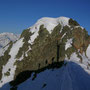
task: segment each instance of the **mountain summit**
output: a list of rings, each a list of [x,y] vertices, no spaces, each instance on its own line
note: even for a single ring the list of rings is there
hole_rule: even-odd
[[[39,70],[42,71],[43,68],[48,67],[48,66],[53,67],[53,65],[57,67],[59,62],[61,67],[65,60],[68,61],[72,61],[80,65],[83,69],[89,73],[90,73],[90,54],[89,56],[90,50],[90,36],[89,36],[87,31],[77,23],[78,22],[70,18],[64,17],[54,18],[50,18],[44,17],[46,18],[42,18],[35,23],[34,25],[27,29],[23,31],[20,37],[16,42],[12,43],[10,43],[8,48],[5,52],[3,56],[0,57],[0,87],[9,82],[11,83],[11,85],[15,87],[16,86],[21,83],[20,79],[18,82],[19,77],[23,76],[23,72],[24,73],[29,70],[30,74]],[[45,83],[44,87],[46,85]]]

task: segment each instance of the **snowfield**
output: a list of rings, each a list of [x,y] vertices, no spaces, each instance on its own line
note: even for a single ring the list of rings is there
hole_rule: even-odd
[[[36,79],[33,81],[32,82],[32,78],[29,79],[25,82],[19,86],[17,90],[30,90],[28,89],[35,90],[90,90],[90,84],[89,86],[90,82],[90,75],[83,70],[80,66],[75,63],[72,62],[68,62],[67,64],[62,67],[61,68],[52,70],[53,69],[47,70],[46,70],[37,75]],[[46,85],[45,87],[42,85]],[[33,73],[32,76],[33,78]]]
[[[13,45],[9,53],[9,54],[11,57],[8,61],[8,62],[4,67],[3,65],[2,74],[2,79],[0,81],[0,87],[1,87],[8,82],[12,81],[14,79],[15,69],[16,71],[16,66],[14,64],[16,60],[15,58],[18,52],[20,47],[22,47],[23,43],[24,45],[23,38],[22,38],[19,40],[14,44]],[[8,76],[4,74],[6,73],[9,72],[11,74]]]
[[[65,60],[67,61],[71,61],[77,63],[79,65],[86,71],[90,74],[90,66],[88,64],[90,63],[89,59],[85,56],[85,53],[79,55],[82,57],[82,62],[81,64],[80,59],[75,52],[74,53],[73,52],[69,60],[66,55],[65,58],[66,56]]]
[[[36,80],[32,80],[34,73],[32,75],[28,80],[18,86],[17,90],[90,90],[90,75],[86,72],[77,64],[73,62],[65,62],[67,63],[60,68],[56,69],[48,69],[36,75],[38,76],[34,79]],[[5,86],[0,89],[2,90],[9,90],[10,86],[11,85],[7,84]]]

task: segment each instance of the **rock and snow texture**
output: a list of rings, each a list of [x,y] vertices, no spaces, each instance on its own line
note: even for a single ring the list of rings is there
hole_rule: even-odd
[[[34,74],[32,74],[32,76],[26,81],[18,86],[17,90],[90,90],[90,75],[83,70],[80,66],[75,63],[71,62],[66,62],[68,63],[64,65],[60,68],[56,69],[52,69],[46,70],[36,75],[38,76],[34,79],[36,80],[32,80]],[[0,89],[5,90],[6,87],[7,89],[8,90],[9,90],[10,85],[9,87],[9,85],[6,85],[2,88]]]
[[[13,42],[19,39],[20,35],[18,35],[11,33],[1,33],[0,36],[0,56],[6,51],[8,47],[8,43],[11,41],[13,41]],[[4,47],[5,47],[5,48],[4,49]]]
[[[39,19],[36,24],[31,27],[30,28],[30,32],[35,33],[31,36],[31,40],[28,41],[30,42],[28,43],[33,44],[33,42],[35,39],[36,37],[37,39],[39,29],[41,25],[44,25],[44,29],[45,27],[49,32],[50,34],[54,28],[59,24],[63,25],[62,26],[63,29],[63,26],[67,26],[65,25],[69,26],[69,19],[71,19],[66,17],[52,18],[45,17],[40,19]]]
[[[0,87],[2,87],[2,85],[6,84],[8,82],[12,81],[14,78],[15,71],[16,69],[16,65],[14,65],[14,64],[16,60],[17,59],[15,59],[18,52],[21,46],[22,47],[24,43],[23,40],[23,38],[20,39],[14,44],[13,45],[9,53],[9,54],[11,57],[8,61],[6,65],[4,67],[3,65],[2,74],[2,79],[0,81]],[[10,74],[9,76],[5,75],[7,72]]]

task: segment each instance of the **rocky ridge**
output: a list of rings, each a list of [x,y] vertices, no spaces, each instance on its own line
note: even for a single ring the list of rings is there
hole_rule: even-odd
[[[90,36],[89,36],[87,31],[82,27],[74,20],[70,18],[65,17],[53,18],[48,18],[44,17],[46,18],[42,18],[36,22],[36,24],[29,28],[23,31],[20,37],[17,42],[11,43],[10,43],[8,48],[5,52],[3,57],[2,55],[0,58],[0,87],[6,83],[16,79],[17,76],[22,72],[29,70],[29,71],[36,70],[40,69],[49,65],[55,62],[60,62],[65,60],[70,61],[72,61],[80,65],[89,73],[90,73],[90,58],[89,54],[90,50]]]

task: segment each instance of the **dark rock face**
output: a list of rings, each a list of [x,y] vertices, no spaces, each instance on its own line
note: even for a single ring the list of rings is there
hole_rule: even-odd
[[[79,26],[79,24],[77,23],[78,22],[72,19],[69,20],[69,25],[74,26]]]
[[[59,25],[55,27],[51,34],[50,35],[46,28],[42,27],[44,26],[42,24],[39,31],[39,35],[35,40],[33,45],[28,44],[27,42],[29,38],[23,41],[25,42],[25,43],[19,52],[25,52],[26,47],[28,50],[28,46],[32,47],[30,48],[32,49],[28,52],[28,56],[26,58],[26,55],[22,61],[18,61],[15,63],[17,66],[16,72],[16,76],[17,76],[19,72],[27,70],[37,70],[38,68],[42,68],[53,62],[57,62],[57,61],[59,62],[64,60],[65,58],[65,53],[70,59],[70,57],[73,52],[77,52],[78,55],[78,50],[79,48],[81,53],[86,51],[87,47],[89,43],[88,40],[89,42],[89,36],[86,31],[85,29],[79,28],[75,28],[74,26],[73,30],[67,26],[63,27],[63,29],[61,33],[60,34],[61,27],[60,23]],[[65,44],[68,38],[69,39],[72,38],[73,38],[72,47],[71,47],[66,50],[65,49]],[[64,34],[65,32],[66,34],[66,35],[61,41],[61,38]],[[31,37],[30,36],[29,34],[27,35],[26,33],[27,37]],[[29,33],[29,31],[27,29],[27,33]],[[47,60],[47,64],[45,63]],[[23,70],[22,68],[23,66]]]
[[[58,28],[62,27],[59,25],[56,27],[55,28],[50,36],[49,32],[43,27],[43,24],[40,28],[39,33],[39,35],[35,40],[33,45],[31,45],[32,50],[29,52],[28,53],[28,57],[25,57],[24,60],[20,61],[22,62],[17,61],[16,63],[17,67],[16,72],[18,72],[26,70],[37,70],[38,68],[42,68],[48,65],[49,64],[53,63],[51,62],[55,62],[57,61],[57,57],[58,57],[58,61],[60,61],[59,56],[60,58],[60,54],[61,53],[57,53],[57,51],[59,52],[60,50],[60,48],[58,48],[59,42],[60,44],[60,39],[61,37],[59,32],[60,32]],[[63,55],[61,58],[62,58],[65,56]],[[46,65],[46,60],[48,61]],[[23,70],[22,68],[23,66]],[[64,48],[63,49],[64,51]]]

